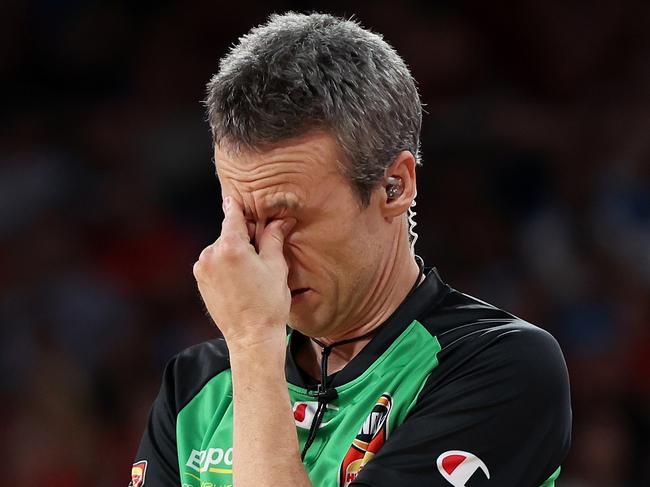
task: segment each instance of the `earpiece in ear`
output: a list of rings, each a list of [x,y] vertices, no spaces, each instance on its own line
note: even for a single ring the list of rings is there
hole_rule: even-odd
[[[386,186],[387,200],[391,201],[397,198],[402,194],[403,190],[402,182],[401,178],[390,176],[386,178],[387,188]]]

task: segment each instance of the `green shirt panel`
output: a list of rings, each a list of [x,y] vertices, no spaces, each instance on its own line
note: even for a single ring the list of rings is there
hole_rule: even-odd
[[[417,321],[413,321],[380,357],[356,379],[336,388],[338,397],[328,405],[319,431],[305,458],[304,464],[314,487],[345,486],[355,478],[359,470],[370,460],[391,434],[406,418],[428,376],[437,365],[437,356],[441,344]],[[210,380],[196,396],[178,414],[176,427],[179,468],[183,487],[227,487],[232,485],[232,384],[230,370],[225,370]],[[318,404],[312,392],[288,383],[288,389],[293,406],[297,432],[301,450],[307,438],[309,427]]]

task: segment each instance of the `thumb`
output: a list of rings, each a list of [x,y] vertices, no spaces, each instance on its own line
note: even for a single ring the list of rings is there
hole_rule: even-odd
[[[265,227],[259,242],[259,255],[266,260],[273,260],[280,259],[284,262],[283,250],[285,238],[294,226],[297,221],[293,218],[286,218],[288,219],[276,220]]]

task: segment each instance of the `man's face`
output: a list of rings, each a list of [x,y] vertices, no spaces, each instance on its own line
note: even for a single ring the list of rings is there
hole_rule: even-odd
[[[288,285],[292,292],[290,325],[308,335],[318,337],[334,335],[357,325],[363,324],[364,312],[369,305],[371,291],[379,283],[391,257],[386,248],[394,244],[394,239],[385,234],[386,224],[377,203],[379,195],[373,193],[369,207],[362,208],[357,196],[338,168],[337,162],[342,160],[342,153],[334,138],[327,133],[319,132],[279,143],[259,151],[229,151],[219,146],[215,151],[215,161],[223,197],[232,196],[242,204],[253,244],[257,241],[266,224],[275,219],[294,218],[296,223],[286,239],[284,251],[289,270]]]

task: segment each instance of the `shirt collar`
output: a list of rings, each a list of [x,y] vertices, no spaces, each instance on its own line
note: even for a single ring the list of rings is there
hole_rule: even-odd
[[[347,383],[357,378],[375,361],[379,358],[413,321],[424,315],[438,305],[449,291],[449,286],[444,283],[435,268],[426,268],[421,260],[417,257],[419,265],[426,277],[419,285],[415,286],[393,313],[383,324],[379,325],[380,329],[370,341],[344,368],[334,375],[330,384],[334,387]],[[305,373],[300,370],[294,358],[299,348],[303,346],[307,338],[296,330],[291,330],[289,340],[285,370],[287,381],[295,385],[306,389],[310,386],[305,381]]]

